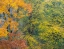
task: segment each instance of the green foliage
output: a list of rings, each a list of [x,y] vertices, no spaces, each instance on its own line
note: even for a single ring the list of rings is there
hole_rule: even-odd
[[[46,0],[25,0],[26,3],[31,3],[32,5],[32,10],[33,10],[31,14],[30,12],[30,16],[26,17],[26,14],[25,17],[21,18],[20,22],[19,20],[20,26],[19,27],[22,32],[23,32],[24,36],[23,38],[26,40],[27,40],[27,44],[29,48],[30,49],[63,49],[64,47],[64,4],[63,0],[62,1],[58,0],[50,0],[52,1],[48,0],[50,1]]]

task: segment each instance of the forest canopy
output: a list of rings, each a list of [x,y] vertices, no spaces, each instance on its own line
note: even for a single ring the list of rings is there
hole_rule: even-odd
[[[64,1],[62,0],[0,0],[0,49],[64,49]]]

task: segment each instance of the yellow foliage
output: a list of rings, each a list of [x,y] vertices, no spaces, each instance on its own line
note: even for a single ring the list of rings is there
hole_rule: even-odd
[[[25,39],[29,39],[27,40],[31,42],[29,43],[33,42],[37,44],[39,43],[35,40],[34,39],[32,36],[28,35],[26,35]]]
[[[6,37],[8,33],[7,30],[8,29],[3,28],[0,28],[0,37]]]
[[[60,30],[59,26],[53,26],[53,28],[56,32],[60,32],[60,31],[59,28]]]
[[[8,12],[8,8],[12,7],[13,8],[17,10],[19,6],[20,7],[21,7],[28,10],[29,13],[32,12],[32,9],[30,4],[26,4],[23,0],[7,0],[3,1],[5,0],[0,0],[0,13],[4,13],[3,12],[7,13]],[[29,7],[28,8],[28,6],[29,6]]]
[[[10,29],[18,30],[17,25],[18,27],[18,23],[14,21],[13,20],[10,24]]]
[[[4,13],[8,15],[7,21],[6,19],[4,24],[0,29],[0,37],[3,36],[7,36],[8,33],[7,28],[10,24],[10,29],[15,31],[18,30],[18,25],[19,25],[16,21],[15,22],[11,16],[10,18],[10,13],[9,9],[12,8],[14,9],[12,10],[14,18],[18,18],[24,17],[22,16],[22,12],[19,12],[21,15],[18,17],[16,10],[17,12],[18,8],[18,7],[23,8],[25,8],[23,9],[28,11],[28,13],[31,13],[32,11],[31,5],[29,4],[27,4],[23,1],[25,0],[0,0],[0,14]],[[4,16],[5,18],[7,17],[5,16]],[[29,6],[29,7],[28,8],[28,6]],[[0,23],[1,23],[1,22],[0,21]]]

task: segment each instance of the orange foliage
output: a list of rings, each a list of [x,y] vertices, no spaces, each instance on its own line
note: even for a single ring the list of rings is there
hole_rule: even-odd
[[[25,0],[0,0],[0,14],[4,13],[8,15],[7,21],[6,19],[4,24],[0,29],[0,36],[2,37],[3,36],[7,36],[8,33],[7,28],[10,24],[10,29],[15,31],[18,30],[18,26],[19,24],[15,21],[14,21],[12,17],[9,16],[11,15],[9,9],[12,8],[13,8],[12,13],[13,11],[13,17],[16,18],[21,18],[21,16],[19,17],[16,15],[19,14],[15,11],[17,11],[19,7],[24,9],[28,11],[28,13],[31,13],[32,12],[32,8],[30,4],[27,4],[23,1]],[[7,17],[5,16],[4,16],[5,18]],[[21,11],[20,13],[22,13]],[[29,6],[29,7],[28,8],[28,6]],[[4,31],[3,32],[3,30],[4,30]]]
[[[18,49],[19,47],[20,49],[25,49],[27,46],[26,46],[26,41],[25,40],[18,40],[16,38],[22,35],[21,34],[16,32],[18,30],[18,26],[19,25],[18,22],[16,22],[16,20],[15,20],[16,18],[22,18],[22,15],[18,17],[17,13],[18,14],[17,11],[19,8],[23,8],[23,9],[28,11],[28,14],[32,12],[32,9],[30,4],[27,4],[24,2],[24,0],[0,0],[0,14],[3,14],[4,13],[4,18],[6,18],[2,26],[2,27],[0,27],[0,37],[7,37],[8,36],[8,40],[0,40],[0,49]],[[8,26],[9,28],[12,32],[10,32],[8,31]],[[10,11],[11,8],[14,9]],[[12,16],[11,16],[11,11],[12,11]],[[18,12],[22,14],[22,12]],[[0,21],[0,25],[2,22]],[[28,6],[30,6],[28,7]],[[5,14],[7,14],[5,15]],[[7,16],[6,15],[7,15]],[[14,38],[13,38],[14,37]]]
[[[0,5],[1,9],[0,7],[0,13],[4,13],[2,12],[7,13],[8,13],[8,9],[11,7],[17,10],[19,6],[20,7],[21,7],[27,10],[28,10],[29,13],[32,12],[32,9],[30,4],[26,4],[23,0],[7,0],[3,1],[5,0],[0,0]],[[29,6],[29,7],[28,8],[28,6]]]
[[[8,33],[6,28],[0,28],[0,37],[6,37]]]

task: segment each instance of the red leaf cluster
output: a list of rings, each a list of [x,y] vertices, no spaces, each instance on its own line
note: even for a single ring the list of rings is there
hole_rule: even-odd
[[[12,32],[8,34],[8,38],[9,36],[8,40],[0,40],[0,49],[23,49],[27,48],[27,45],[25,40],[23,39],[16,39],[15,37],[21,36],[21,33],[17,32],[19,33],[13,32]],[[13,37],[14,37],[14,38],[13,39]]]
[[[6,40],[1,40],[0,43],[0,49],[19,49],[17,48],[22,49],[23,49],[27,48],[26,43],[26,41],[24,40],[16,40],[12,41]]]

